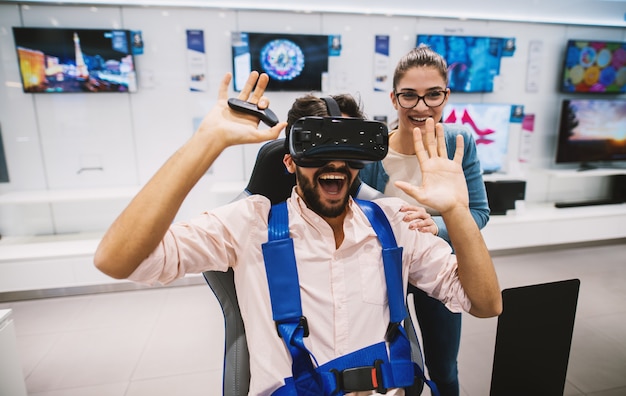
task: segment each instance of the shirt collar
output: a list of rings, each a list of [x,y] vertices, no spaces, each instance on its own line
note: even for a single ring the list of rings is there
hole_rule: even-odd
[[[354,210],[358,205],[351,196],[348,203],[348,212],[344,221],[344,232],[349,233],[355,233],[356,238],[362,238],[371,235],[376,235],[367,218],[363,212],[359,209]],[[310,223],[314,224],[316,222],[311,220],[315,219],[325,221],[316,213],[308,208],[304,200],[297,194],[295,185],[290,198],[290,209],[296,211],[299,215]]]

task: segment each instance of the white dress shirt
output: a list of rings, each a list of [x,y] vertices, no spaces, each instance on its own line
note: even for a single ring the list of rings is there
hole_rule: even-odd
[[[303,314],[307,317],[310,333],[304,342],[320,365],[339,356],[382,341],[389,321],[386,287],[380,244],[366,217],[355,202],[351,200],[344,224],[345,241],[336,249],[333,232],[325,220],[310,210],[294,190],[288,202],[290,235],[293,239],[302,301]],[[203,214],[186,223],[173,224],[158,247],[135,271],[129,279],[148,284],[166,284],[189,273],[198,273],[208,270],[226,271],[229,267],[233,267],[238,298],[249,348],[251,377],[250,395],[267,395],[282,385],[284,377],[291,377],[291,358],[276,330],[273,320],[268,287],[261,247],[268,240],[267,229],[270,201],[265,197],[254,195]],[[409,281],[429,294],[441,300],[453,311],[469,310],[470,303],[460,284],[457,274],[456,258],[445,241],[430,234],[410,230],[402,220],[404,214],[398,211],[405,202],[397,198],[383,198],[376,201],[390,220],[398,245],[403,247],[403,286]],[[404,394],[399,391],[386,394]]]

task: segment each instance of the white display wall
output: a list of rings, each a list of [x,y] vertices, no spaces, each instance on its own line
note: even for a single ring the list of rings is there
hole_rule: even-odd
[[[10,183],[0,183],[0,234],[6,236],[59,234],[103,231],[135,193],[168,157],[193,133],[195,123],[213,106],[221,77],[231,70],[231,31],[245,31],[342,35],[341,56],[330,58],[327,94],[349,92],[361,98],[366,114],[371,117],[382,115],[395,119],[388,92],[374,92],[374,44],[376,35],[390,36],[389,77],[393,72],[394,63],[415,44],[417,34],[450,34],[513,37],[517,40],[514,57],[502,57],[501,74],[496,78],[494,93],[472,94],[453,93],[450,102],[520,103],[535,119],[530,162],[522,164],[518,161],[520,131],[512,127],[506,173],[497,177],[527,179],[526,202],[546,202],[574,194],[580,199],[593,198],[607,189],[603,178],[576,178],[576,183],[556,183],[548,170],[560,169],[553,164],[560,104],[565,95],[558,93],[557,84],[567,38],[626,40],[626,28],[618,27],[448,19],[429,17],[363,15],[359,14],[252,11],[185,7],[75,6],[0,4],[0,124],[10,178]],[[30,94],[22,92],[12,33],[12,26],[44,27],[121,28],[142,31],[145,52],[135,57],[139,89],[133,94]],[[254,163],[258,145],[229,148],[199,183],[183,206],[178,218],[184,218],[227,201],[244,185]],[[205,92],[190,92],[186,48],[187,29],[202,29],[205,35],[207,88]],[[268,94],[274,110],[283,120],[294,98],[305,93],[277,92]],[[533,75],[539,88],[535,93],[526,90],[530,45],[533,41],[541,43],[541,50],[533,65]]]

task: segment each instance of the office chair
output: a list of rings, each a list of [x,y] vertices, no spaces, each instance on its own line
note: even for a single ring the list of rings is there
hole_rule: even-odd
[[[234,282],[234,274],[232,268],[226,272],[212,271],[204,271],[203,276],[215,295],[222,309],[225,321],[225,347],[223,381],[223,396],[244,396],[248,394],[250,377],[249,356],[244,326],[240,313]],[[276,204],[285,200],[291,195],[292,189],[295,184],[295,175],[289,173],[282,162],[284,156],[287,152],[284,146],[284,139],[278,139],[264,144],[259,150],[256,161],[247,186],[234,200],[241,199],[253,194],[261,194],[269,198],[272,204]],[[412,346],[412,357],[423,369],[421,349],[412,320],[406,320],[404,326]],[[351,195],[357,199],[370,200],[384,196],[379,191],[357,180],[352,189]],[[407,394],[419,395],[423,387],[423,383],[413,387]]]
[[[528,395],[563,396],[580,284],[578,278],[561,281],[520,287],[502,290],[503,311],[498,320],[490,393],[490,396],[524,396]]]

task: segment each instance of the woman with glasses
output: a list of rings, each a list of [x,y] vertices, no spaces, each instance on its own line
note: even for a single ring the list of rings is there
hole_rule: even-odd
[[[442,56],[422,44],[405,55],[397,64],[393,80],[393,90],[390,94],[391,101],[397,112],[397,125],[391,128],[388,154],[382,161],[368,164],[360,172],[360,179],[386,195],[402,197],[412,206],[406,206],[407,218],[411,227],[422,232],[430,232],[450,242],[446,226],[441,217],[435,212],[423,206],[395,186],[395,180],[407,180],[416,185],[421,185],[421,171],[415,156],[413,141],[413,131],[416,127],[422,130],[428,117],[441,122],[444,107],[450,96],[446,63]],[[430,297],[420,290],[410,285],[408,291],[414,294],[415,306],[421,331],[426,365],[431,378],[437,385],[442,396],[459,396],[457,357],[459,349],[461,328],[461,314],[450,312],[441,302]],[[489,208],[474,138],[468,129],[457,124],[442,124],[449,155],[453,155],[456,147],[455,138],[460,133],[464,139],[463,168],[469,194],[470,211],[479,228],[483,228],[489,220]]]

